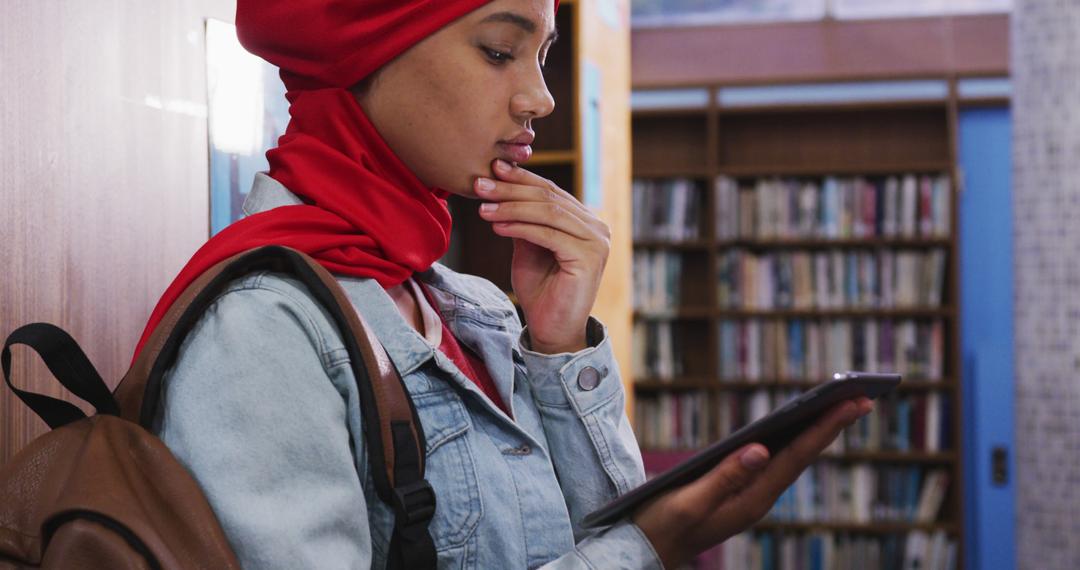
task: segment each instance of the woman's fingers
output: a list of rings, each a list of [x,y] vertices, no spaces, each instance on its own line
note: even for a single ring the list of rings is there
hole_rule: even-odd
[[[837,405],[778,453],[775,462],[779,467],[800,472],[817,458],[820,454],[843,430],[872,409],[872,404],[868,398],[863,397]]]
[[[584,213],[586,208],[571,194],[549,180],[519,166],[513,165],[499,159],[495,159],[493,167],[493,171],[501,180],[521,185],[541,188],[550,193],[556,198],[568,201],[571,207]]]
[[[584,224],[590,227],[594,226],[598,229],[605,224],[594,215],[585,209],[576,199],[549,183],[522,184],[500,180],[478,178],[473,185],[478,197],[486,203],[529,202],[550,205],[546,207],[559,208],[562,216],[579,220]]]
[[[632,519],[646,535],[666,566],[676,567],[689,556],[737,532],[740,523],[725,521],[719,525],[711,520],[719,514],[732,515],[726,504],[746,488],[769,462],[768,450],[760,444],[750,444],[727,456],[708,472],[692,482],[662,495],[637,510]],[[723,537],[716,536],[719,527],[733,530]]]
[[[512,201],[503,203],[493,202],[485,203],[480,206],[480,216],[492,223],[526,223],[544,226],[561,231],[583,240],[598,239],[594,229],[590,228],[586,223],[566,210],[562,205],[554,202],[541,202]]]
[[[582,212],[574,210],[576,202],[572,197],[563,198],[550,188],[495,181],[487,188],[482,184],[486,179],[478,179],[475,186],[478,196],[485,201],[480,207],[480,216],[493,223],[493,230],[500,235],[524,239],[558,253],[564,259],[576,258],[573,248],[585,248],[578,253],[586,251],[605,256],[609,248],[610,230],[605,223],[591,215],[583,217]]]
[[[750,444],[724,458],[721,462],[704,475],[686,486],[682,497],[691,505],[703,509],[705,514],[711,511],[747,486],[753,478],[769,461],[769,452],[762,444]]]
[[[589,254],[588,242],[561,230],[542,225],[520,222],[498,222],[493,225],[493,231],[500,236],[522,239],[552,252],[556,260],[562,265],[576,261],[589,261]]]
[[[818,458],[820,454],[839,434],[843,429],[849,426],[860,417],[872,409],[872,403],[865,397],[839,404],[832,409],[776,454],[767,470],[759,477],[736,499],[740,504],[735,507],[745,509],[763,516],[784,490],[791,485],[808,465]]]

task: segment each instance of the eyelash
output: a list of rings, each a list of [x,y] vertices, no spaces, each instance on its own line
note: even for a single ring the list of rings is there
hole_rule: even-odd
[[[502,65],[507,63],[516,59],[516,58],[509,53],[502,52],[484,47],[481,48],[492,62],[497,65]],[[547,62],[542,62],[540,67],[544,68]]]
[[[498,64],[504,64],[515,59],[511,54],[484,47],[481,49],[485,52],[489,59]]]

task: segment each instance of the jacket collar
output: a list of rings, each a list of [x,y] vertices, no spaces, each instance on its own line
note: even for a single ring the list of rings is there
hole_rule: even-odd
[[[451,331],[460,342],[479,352],[474,340],[477,336],[475,329],[500,329],[510,336],[511,358],[522,362],[522,356],[517,346],[515,309],[504,296],[496,294],[489,285],[478,283],[481,278],[455,272],[437,261],[428,270],[414,274],[414,278],[428,285],[438,311]],[[434,350],[415,329],[407,323],[388,294],[374,279],[335,275],[356,308],[373,328],[403,378],[434,357]],[[302,200],[265,172],[257,172],[252,188],[242,206],[243,213],[250,215],[282,206],[303,204]],[[509,375],[504,377],[513,378],[513,369],[503,372]]]

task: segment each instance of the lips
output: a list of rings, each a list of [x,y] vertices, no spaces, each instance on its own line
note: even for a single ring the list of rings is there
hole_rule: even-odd
[[[534,141],[535,133],[531,130],[526,130],[519,133],[512,138],[507,139],[500,141],[501,143],[516,144],[529,145]]]
[[[501,152],[499,158],[511,162],[525,162],[531,157],[532,153],[531,143],[535,140],[535,132],[527,128],[511,138],[500,141],[496,144]]]
[[[504,142],[500,142],[497,147],[501,150],[499,158],[513,162],[524,162],[528,161],[532,154],[532,147],[528,144],[513,144]]]

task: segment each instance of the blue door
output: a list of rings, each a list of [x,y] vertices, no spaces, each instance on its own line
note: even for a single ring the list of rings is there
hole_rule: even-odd
[[[959,118],[959,162],[963,178],[959,210],[960,230],[961,343],[963,358],[964,475],[965,509],[965,565],[968,570],[1008,570],[1016,568],[1014,482],[1015,478],[1014,441],[1013,278],[1011,120],[1008,107],[962,109]]]

